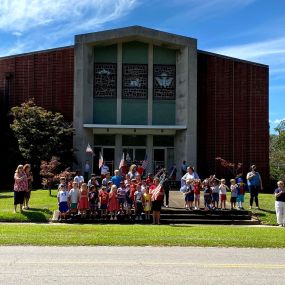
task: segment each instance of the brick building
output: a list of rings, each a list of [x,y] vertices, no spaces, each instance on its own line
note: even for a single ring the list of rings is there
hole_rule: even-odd
[[[221,157],[232,162],[242,162],[244,174],[252,163],[256,164],[265,181],[268,181],[269,163],[268,82],[269,70],[268,66],[198,50],[196,39],[176,35],[137,26],[125,28],[76,36],[74,46],[0,58],[0,93],[2,110],[18,105],[29,98],[34,98],[37,104],[49,110],[61,112],[68,121],[73,121],[76,131],[74,144],[79,150],[78,155],[79,167],[83,167],[85,160],[89,158],[85,151],[87,143],[93,145],[96,154],[93,167],[95,172],[99,152],[103,153],[104,158],[112,169],[117,168],[123,152],[130,156],[132,160],[141,160],[147,155],[152,170],[159,165],[169,168],[175,162],[178,169],[183,159],[196,166],[201,177],[214,173],[220,176],[226,174],[215,158]]]

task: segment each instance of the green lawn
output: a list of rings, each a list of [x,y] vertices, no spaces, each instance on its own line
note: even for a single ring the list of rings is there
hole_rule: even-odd
[[[39,245],[46,246],[50,245],[54,246],[58,245],[67,246],[77,245],[132,246],[191,246],[232,247],[252,247],[285,248],[285,228],[271,227],[257,228],[233,226],[162,226],[140,225],[64,225],[60,224],[46,225],[34,225],[5,224],[0,227],[0,245]]]
[[[35,190],[31,192],[30,209],[23,211],[23,214],[19,213],[19,205],[18,208],[18,212],[13,214],[13,207],[14,195],[12,191],[8,192],[0,192],[0,221],[5,222],[48,222],[51,217],[54,210],[58,207],[57,202],[56,193],[57,195],[57,190],[52,190],[52,196],[49,196],[49,190]]]

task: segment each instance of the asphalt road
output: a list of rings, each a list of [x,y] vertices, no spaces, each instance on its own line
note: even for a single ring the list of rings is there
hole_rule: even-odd
[[[89,284],[122,284],[126,285],[151,284],[213,284],[217,285],[224,284],[285,284],[285,249],[249,249],[227,248],[157,247],[26,247],[2,246],[0,250],[0,284]]]

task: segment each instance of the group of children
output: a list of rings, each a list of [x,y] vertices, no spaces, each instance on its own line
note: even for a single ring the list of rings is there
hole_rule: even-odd
[[[87,214],[92,218],[99,218],[106,219],[110,217],[110,220],[118,220],[118,215],[128,217],[131,221],[133,218],[133,211],[135,214],[135,220],[142,221],[144,216],[144,220],[150,220],[151,203],[152,205],[150,190],[153,182],[150,177],[145,181],[141,180],[139,176],[135,178],[112,182],[112,180],[107,178],[102,180],[102,185],[100,186],[96,178],[92,177],[86,185],[83,179],[76,177],[69,183],[66,182],[64,177],[60,178],[60,183],[58,189],[59,219],[66,219],[68,215],[72,217],[80,214],[81,218],[86,218]]]
[[[204,210],[214,210],[219,208],[225,210],[226,208],[227,192],[230,192],[230,197],[231,209],[236,209],[243,210],[244,197],[246,188],[246,186],[242,178],[238,178],[237,180],[233,179],[230,180],[230,188],[226,184],[226,180],[224,179],[219,180],[213,175],[203,181],[199,179],[187,179],[186,184],[181,187],[180,191],[184,193],[185,199],[185,206],[186,210],[200,210],[200,192],[203,191],[204,195]]]

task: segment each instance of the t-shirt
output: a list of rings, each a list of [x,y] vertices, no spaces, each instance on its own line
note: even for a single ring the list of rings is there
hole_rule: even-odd
[[[211,187],[212,193],[213,194],[218,194],[219,192],[219,185],[215,185],[217,186],[213,186]]]
[[[57,196],[59,199],[60,204],[62,202],[67,202],[68,200],[68,192],[66,191],[60,190],[57,195]]]
[[[237,185],[232,185],[230,186],[231,192],[231,197],[235,197],[233,198],[237,197],[238,193]]]
[[[194,172],[191,174],[187,172],[182,178],[182,180],[188,181],[186,180],[191,179],[193,180],[194,179],[199,179],[199,177],[197,173],[195,172]]]
[[[137,191],[134,193],[135,201],[141,203],[142,202],[142,198],[143,194],[141,191]]]
[[[109,167],[106,165],[102,165],[101,170],[101,175],[106,175],[107,172],[109,172]]]
[[[246,190],[244,183],[243,185],[239,185],[238,183],[238,195],[244,195]]]
[[[107,192],[101,191],[99,195],[99,196],[101,199],[101,204],[105,205],[109,203],[108,202],[109,194]]]
[[[253,173],[255,174],[252,178],[247,180],[248,187],[249,186],[260,186],[261,182],[260,184],[261,180],[260,182],[260,176],[258,172]],[[249,172],[248,175],[252,174],[252,172]]]
[[[125,199],[126,197],[126,189],[121,187],[119,187],[117,191],[118,199]]]
[[[111,180],[113,184],[117,186],[118,189],[120,187],[120,183],[122,180],[121,176],[113,176]]]
[[[83,176],[77,175],[79,176],[75,176],[74,178],[74,182],[80,183],[84,183],[84,179]]]
[[[68,196],[69,198],[70,196],[71,203],[78,203],[79,197],[79,189],[75,188],[72,188],[69,193]]]
[[[227,191],[227,189],[226,185],[222,185],[222,183],[219,187],[219,194],[224,194],[225,195]]]
[[[107,178],[105,177],[102,181],[102,186],[107,186],[107,183],[112,180],[110,179],[112,178]]]
[[[278,197],[276,197],[276,201],[278,201],[285,202],[285,192],[284,192]],[[276,188],[278,189],[275,189],[274,193],[277,194],[281,192],[282,190],[280,188]]]

